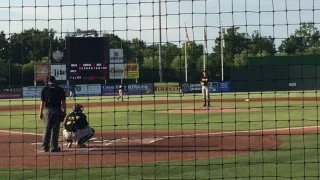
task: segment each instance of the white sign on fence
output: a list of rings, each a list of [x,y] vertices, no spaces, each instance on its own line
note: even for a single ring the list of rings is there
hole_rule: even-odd
[[[27,87],[23,87],[23,98],[40,98],[41,96],[41,92],[44,86],[29,86]]]
[[[124,79],[124,64],[109,64],[109,78],[112,79]]]
[[[123,49],[110,49],[109,52],[109,63],[123,63],[124,60]]]
[[[101,85],[99,84],[90,84],[88,85],[76,85],[75,88],[75,95],[78,96],[97,96],[101,95]]]
[[[66,65],[64,64],[60,64],[62,65],[51,65],[51,76],[53,76],[57,79],[55,80],[67,80],[66,69]]]

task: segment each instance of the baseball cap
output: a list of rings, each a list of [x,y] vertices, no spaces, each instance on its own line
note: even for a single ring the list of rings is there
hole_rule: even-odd
[[[48,80],[48,81],[53,82],[57,81],[55,80],[57,79],[53,76],[50,76]]]

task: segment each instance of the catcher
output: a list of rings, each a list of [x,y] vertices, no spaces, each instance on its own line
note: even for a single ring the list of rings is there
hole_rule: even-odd
[[[64,127],[63,134],[64,139],[67,140],[67,148],[70,148],[72,145],[74,139],[76,142],[76,147],[82,148],[87,146],[84,143],[94,136],[95,132],[94,128],[89,127],[89,123],[87,122],[87,118],[85,114],[81,113],[83,112],[83,106],[80,104],[75,104],[73,107],[73,112],[67,115],[66,119],[63,126]]]

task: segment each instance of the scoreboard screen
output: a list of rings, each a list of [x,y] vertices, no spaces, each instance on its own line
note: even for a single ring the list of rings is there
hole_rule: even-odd
[[[72,80],[93,80],[97,79],[104,80],[107,78],[107,67],[105,63],[80,63],[76,64],[70,64],[69,79]]]
[[[68,62],[69,68],[68,66],[69,78],[71,80],[103,80],[107,79],[107,72],[108,66],[106,63],[109,57],[108,41],[106,37],[66,37],[66,45],[68,53]]]

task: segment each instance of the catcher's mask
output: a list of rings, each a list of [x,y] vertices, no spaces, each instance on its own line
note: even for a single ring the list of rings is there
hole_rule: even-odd
[[[82,105],[80,104],[75,104],[73,107],[73,112],[78,114],[81,113],[82,113],[83,109],[84,109]]]

